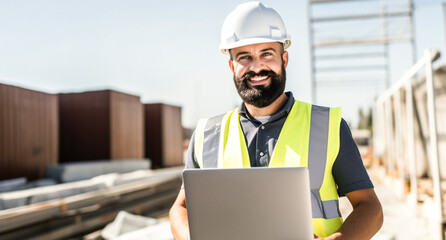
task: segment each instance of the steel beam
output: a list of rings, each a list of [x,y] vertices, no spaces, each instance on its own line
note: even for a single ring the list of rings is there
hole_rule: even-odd
[[[331,47],[337,46],[352,45],[356,45],[383,44],[387,44],[393,42],[412,41],[412,38],[407,38],[403,35],[399,35],[401,36],[392,36],[384,38],[359,39],[351,40],[331,41],[322,42],[314,44],[313,45],[314,48]]]
[[[314,57],[315,59],[320,60],[330,60],[334,59],[336,60],[340,59],[359,58],[367,58],[382,57],[386,57],[386,53],[384,52],[364,52],[362,53],[358,53],[344,54],[316,55]]]
[[[360,70],[385,70],[386,66],[384,65],[363,65],[359,66],[347,66],[329,67],[316,67],[317,71],[320,72],[326,72],[341,71],[352,70],[356,71]]]
[[[311,22],[316,23],[326,22],[343,21],[354,20],[375,19],[379,19],[383,17],[384,15],[386,18],[393,17],[409,17],[411,16],[411,12],[407,11],[402,11],[400,12],[394,12],[380,13],[376,13],[360,15],[348,15],[344,16],[326,17],[314,18],[310,19]]]

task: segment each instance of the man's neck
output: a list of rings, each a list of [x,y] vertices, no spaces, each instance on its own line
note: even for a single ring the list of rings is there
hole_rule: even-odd
[[[269,105],[265,107],[261,108],[256,107],[247,103],[245,103],[246,108],[250,115],[255,118],[255,117],[270,116],[280,110],[283,105],[287,102],[288,98],[288,97],[284,92],[282,95],[277,98],[274,102]]]

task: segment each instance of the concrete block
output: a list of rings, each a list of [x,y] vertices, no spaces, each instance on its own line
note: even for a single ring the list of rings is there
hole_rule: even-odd
[[[0,181],[0,193],[3,192],[7,192],[20,190],[25,188],[26,186],[27,179],[23,177],[21,178],[10,179],[6,180]]]

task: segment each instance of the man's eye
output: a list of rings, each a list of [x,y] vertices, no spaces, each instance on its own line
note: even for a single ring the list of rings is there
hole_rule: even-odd
[[[262,55],[264,56],[271,56],[272,54],[268,52],[267,52]]]
[[[242,56],[238,59],[241,60],[247,60],[251,57],[247,56]]]

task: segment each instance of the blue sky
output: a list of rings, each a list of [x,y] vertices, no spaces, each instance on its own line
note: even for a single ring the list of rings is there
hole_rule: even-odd
[[[57,0],[0,0],[0,82],[52,93],[94,90],[109,88],[140,96],[143,102],[160,102],[181,106],[183,110],[183,125],[193,127],[199,118],[208,117],[230,110],[241,102],[232,83],[232,75],[228,68],[227,57],[219,52],[220,29],[225,16],[238,4],[244,2],[235,0],[215,1],[193,0],[188,1],[94,0],[61,1]],[[307,1],[277,1],[263,1],[278,11],[284,20],[292,40],[289,65],[287,69],[287,90],[293,91],[296,98],[306,101],[311,101],[309,50],[307,14]],[[415,1],[415,25],[417,41],[417,53],[420,57],[424,48],[438,48],[444,53],[444,27],[441,0]],[[370,105],[369,99],[351,101],[355,96],[349,93],[359,93],[364,89],[330,88],[320,92],[325,98],[320,102],[327,105],[340,105],[344,107],[344,117],[348,120],[355,122],[357,107]],[[409,66],[407,47],[396,45],[391,47],[392,80],[396,81]]]

